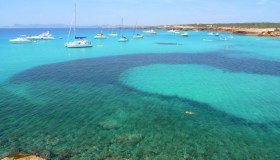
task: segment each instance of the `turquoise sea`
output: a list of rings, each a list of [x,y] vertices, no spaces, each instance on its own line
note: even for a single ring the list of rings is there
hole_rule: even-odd
[[[135,160],[139,159],[152,160],[214,160],[229,159],[276,160],[280,159],[280,39],[237,35],[224,41],[217,37],[208,35],[203,31],[197,32],[189,31],[189,37],[182,37],[163,30],[157,30],[158,35],[151,35],[145,34],[145,39],[132,39],[134,30],[125,30],[123,34],[131,39],[125,43],[117,42],[117,36],[102,40],[96,40],[92,37],[101,31],[101,29],[78,29],[79,36],[87,36],[93,43],[93,48],[71,49],[65,48],[64,44],[67,39],[68,29],[0,29],[0,158],[22,152],[38,155],[47,159],[83,159],[87,160],[96,159],[119,160],[128,159]],[[28,44],[10,44],[9,40],[23,34],[28,35],[36,35],[49,30],[56,39],[52,41],[38,41]],[[102,29],[103,34],[111,34],[111,29]],[[229,37],[228,33],[220,33],[220,37]]]

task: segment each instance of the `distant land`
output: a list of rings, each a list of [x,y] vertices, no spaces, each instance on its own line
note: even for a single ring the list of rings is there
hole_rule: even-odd
[[[186,26],[205,27],[209,26],[224,27],[228,27],[247,28],[279,28],[280,30],[280,23],[260,22],[256,22],[258,23],[223,23],[203,24],[173,24],[167,25],[147,26],[138,26],[138,28],[160,28],[168,26]],[[15,24],[11,26],[0,26],[0,28],[69,28],[70,26],[71,25],[61,24],[32,24],[28,25],[20,24]],[[107,24],[105,25],[96,25],[82,26],[78,26],[76,27],[83,28],[112,28],[121,27],[118,25],[116,26]],[[126,25],[128,26],[123,26],[127,28],[135,27],[136,26],[132,26]]]
[[[156,29],[175,30],[198,30],[214,32],[225,32],[233,34],[239,34],[251,36],[275,37],[280,37],[280,23],[229,23],[227,24],[199,24],[179,25],[172,25],[156,26],[152,27]]]
[[[59,24],[47,24],[49,25],[41,24],[33,24],[27,25],[19,24],[15,24],[11,26],[1,26],[0,28],[69,28],[70,26],[71,25]],[[109,28],[116,27],[118,26],[104,25],[92,25],[90,26],[76,26],[79,28]]]
[[[227,23],[205,24],[186,24],[168,25],[146,26],[137,26],[137,28],[142,29],[147,29],[151,28],[156,29],[162,29],[169,30],[173,29],[178,30],[202,30],[216,32],[226,32],[234,34],[241,34],[251,36],[277,37],[280,37],[280,23],[274,23],[265,22],[261,23]],[[1,28],[69,28],[70,26],[71,25],[59,24],[49,24],[51,25],[36,24],[28,25],[16,24],[12,26],[6,26],[0,27]],[[120,28],[120,26],[106,25],[93,25],[89,26],[76,26],[79,28]],[[125,28],[135,28],[135,26],[122,26]]]

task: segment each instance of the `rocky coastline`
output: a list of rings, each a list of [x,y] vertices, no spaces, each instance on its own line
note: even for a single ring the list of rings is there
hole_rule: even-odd
[[[173,30],[171,29],[178,30],[196,30],[214,32],[222,32],[236,34],[240,34],[249,36],[253,36],[272,37],[276,37],[280,38],[280,30],[276,28],[251,28],[233,27],[226,27],[210,26],[212,25],[204,27],[187,25],[171,25],[167,26],[161,26],[151,27],[156,29]]]

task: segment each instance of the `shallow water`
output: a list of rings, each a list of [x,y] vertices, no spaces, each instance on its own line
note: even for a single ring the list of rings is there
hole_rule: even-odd
[[[87,36],[94,42],[94,47],[85,49],[67,49],[63,47],[67,33],[67,29],[56,29],[51,31],[55,36],[64,38],[51,41],[39,41],[35,43],[23,45],[10,45],[7,40],[21,34],[36,34],[45,31],[45,29],[18,29],[8,30],[0,30],[2,36],[0,40],[1,54],[0,70],[1,74],[0,97],[0,157],[22,151],[36,154],[51,159],[104,159],[108,158],[123,159],[127,158],[134,159],[279,159],[280,123],[279,119],[280,105],[279,85],[280,65],[278,53],[280,44],[279,40],[266,38],[257,41],[255,37],[235,36],[227,41],[221,41],[216,37],[209,37],[206,32],[190,32],[190,37],[186,38],[161,31],[155,36],[148,35],[143,39],[131,40],[127,43],[118,43],[116,37],[105,40],[93,40],[92,36],[101,30],[97,29],[81,29],[79,33]],[[134,30],[126,30],[125,35],[132,37]],[[110,33],[110,30],[103,30],[103,33]],[[202,41],[209,38],[214,41]],[[190,111],[194,114],[185,114]]]

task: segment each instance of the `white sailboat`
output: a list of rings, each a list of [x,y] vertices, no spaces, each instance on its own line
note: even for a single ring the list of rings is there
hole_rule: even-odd
[[[71,33],[71,28],[72,30],[71,26],[69,31],[67,43],[65,43],[65,47],[70,48],[81,48],[92,47],[92,43],[89,41],[84,39],[87,37],[77,37],[76,34],[76,3],[75,6],[75,12],[74,27],[74,41],[69,42],[69,38]]]
[[[111,37],[117,37],[118,35],[118,34],[114,32],[114,28],[112,27],[111,33],[108,35]]]
[[[138,29],[137,27],[137,23],[136,22],[135,29],[135,33],[133,37],[134,39],[138,39],[143,38],[145,37],[141,34],[137,33]]]
[[[29,43],[33,42],[27,39],[26,35],[21,35],[21,36],[15,39],[8,40],[11,41],[9,42],[16,44],[22,44]]]
[[[121,34],[121,38],[118,39],[119,42],[128,42],[129,40],[127,37],[123,36],[123,29],[122,31],[123,27],[123,20],[122,18],[121,27],[121,32],[120,30]]]

